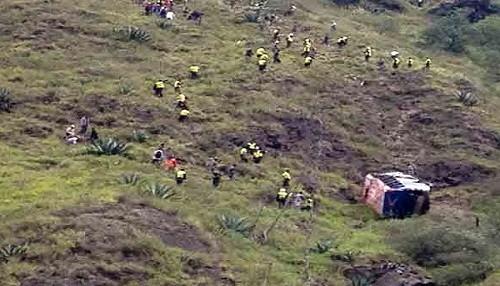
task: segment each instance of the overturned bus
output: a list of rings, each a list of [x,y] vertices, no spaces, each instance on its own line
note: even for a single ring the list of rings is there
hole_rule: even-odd
[[[432,188],[427,184],[423,183],[418,179],[410,175],[399,172],[388,172],[390,173],[372,174],[366,175],[363,188],[362,201],[368,205],[382,217],[399,218],[409,217],[413,214],[417,214],[421,215],[427,213],[430,207],[429,193]]]

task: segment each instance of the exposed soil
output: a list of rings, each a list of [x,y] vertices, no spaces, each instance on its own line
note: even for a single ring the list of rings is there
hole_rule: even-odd
[[[436,187],[451,187],[466,183],[470,183],[486,179],[490,176],[495,174],[494,171],[472,163],[448,162],[441,161],[428,165],[423,165],[419,167],[418,172],[419,177],[432,183]]]
[[[435,286],[436,284],[428,277],[419,271],[410,266],[405,264],[385,261],[381,261],[366,265],[359,265],[350,267],[344,270],[343,273],[345,277],[352,281],[353,285],[357,285],[354,281],[366,281],[366,285],[381,286],[399,286],[403,285],[408,286]]]
[[[71,230],[78,232],[84,232],[84,236],[76,241],[75,245],[63,254],[55,257],[48,257],[33,255],[26,259],[39,265],[36,272],[21,279],[21,285],[25,286],[34,285],[122,285],[132,281],[139,283],[148,279],[152,275],[145,267],[154,262],[153,251],[136,243],[137,235],[141,233],[157,237],[170,247],[177,247],[193,253],[212,253],[216,252],[215,248],[201,233],[197,228],[178,219],[174,213],[167,213],[141,204],[129,203],[122,204],[109,204],[91,208],[69,209],[61,211],[55,214],[62,219],[60,224],[53,226],[52,232],[57,232]],[[206,265],[195,258],[181,257],[186,273],[193,276],[210,277],[216,285],[220,278],[220,269],[217,261],[212,265]]]

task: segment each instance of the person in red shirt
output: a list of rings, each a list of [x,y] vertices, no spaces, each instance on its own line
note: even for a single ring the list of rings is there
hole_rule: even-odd
[[[168,171],[175,170],[178,166],[178,162],[176,158],[174,157],[169,157],[165,162],[166,167]]]

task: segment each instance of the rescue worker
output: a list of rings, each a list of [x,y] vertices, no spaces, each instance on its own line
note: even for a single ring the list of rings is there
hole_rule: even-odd
[[[264,55],[261,55],[258,61],[259,70],[263,72],[264,71],[266,70],[268,59],[269,61],[269,56],[266,54],[262,54]]]
[[[431,59],[427,57],[426,62],[425,60],[425,65],[426,69],[430,69],[431,61]]]
[[[276,40],[273,47],[273,52],[278,51],[280,50],[279,43],[280,45],[280,41],[278,40]]]
[[[76,126],[73,124],[69,126],[66,130],[66,137],[75,137],[76,135]]]
[[[409,57],[408,59],[407,66],[408,64],[408,68],[412,68],[414,63],[414,61],[412,57]]]
[[[339,47],[343,47],[347,45],[348,37],[344,36],[345,37],[341,37],[337,40],[337,44]]]
[[[241,161],[246,162],[248,162],[248,156],[247,158],[248,153],[248,149],[246,147],[242,147],[239,152]]]
[[[309,57],[309,56],[311,52],[311,45],[310,44],[303,47],[303,51],[301,55],[305,57]]]
[[[311,211],[313,209],[314,205],[314,201],[312,197],[308,197],[310,198],[307,198],[301,208],[301,210],[307,211]]]
[[[163,80],[159,80],[154,84],[153,89],[154,91],[156,96],[161,97],[163,97],[163,91],[165,87]]]
[[[286,47],[289,48],[292,44],[294,40],[294,38],[293,40],[294,35],[295,34],[291,33],[287,35],[286,42]]]
[[[181,185],[187,179],[187,175],[186,171],[182,168],[176,172],[176,181],[177,185]]]
[[[258,150],[253,151],[252,155],[253,157],[253,162],[257,164],[259,164],[261,161],[264,155],[263,151],[260,150],[260,149],[256,149]]]
[[[312,63],[313,59],[311,56],[307,56],[306,58],[305,56],[304,63],[305,67],[309,67]]]
[[[192,65],[189,67],[189,71],[190,73],[191,79],[195,79],[199,77],[199,71],[200,67],[196,65]]]
[[[177,97],[177,101],[176,108],[185,109],[187,109],[187,99],[185,95],[181,93]]]
[[[368,46],[365,51],[365,61],[368,62],[372,55],[372,50],[370,46]]]
[[[259,148],[259,146],[257,145],[258,144],[252,141],[251,141],[247,143],[247,146],[248,150],[253,151],[258,150]]]
[[[175,92],[180,93],[181,93],[182,84],[180,80],[176,80],[174,83],[174,88]]]
[[[188,117],[190,113],[190,111],[186,108],[185,108],[180,111],[178,121],[183,122],[188,119]]]
[[[287,167],[287,170],[286,168],[282,174],[283,181],[282,186],[285,188],[289,187],[290,182],[291,178],[290,170]]]
[[[218,187],[220,184],[221,178],[221,174],[218,170],[214,170],[212,173],[212,184],[214,187]]]
[[[264,48],[262,47],[261,47],[256,50],[256,54],[257,58],[261,59],[260,58],[261,56],[265,54],[266,54],[266,52]]]
[[[333,21],[330,26],[332,30],[336,30],[337,24],[337,22],[335,21]]]
[[[390,55],[392,59],[394,59],[398,57],[399,56],[399,52],[395,50],[394,50],[390,52]]]
[[[286,205],[286,201],[288,196],[288,194],[285,188],[280,188],[278,191],[276,198],[277,204],[278,202],[278,207],[281,208],[285,206]]]
[[[396,69],[399,67],[400,63],[400,59],[397,57],[396,56],[393,60],[393,68]]]
[[[176,159],[173,155],[166,160],[165,161],[164,163],[167,171],[175,170],[177,168],[178,164],[177,157]]]

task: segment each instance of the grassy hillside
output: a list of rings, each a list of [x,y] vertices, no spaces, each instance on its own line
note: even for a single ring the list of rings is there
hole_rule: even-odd
[[[11,91],[15,103],[10,112],[0,112],[0,175],[0,246],[28,243],[26,252],[6,259],[0,268],[1,285],[91,285],[303,285],[308,279],[312,285],[345,285],[342,271],[346,266],[384,259],[416,264],[443,285],[473,284],[496,285],[500,280],[498,171],[500,86],[473,57],[447,53],[422,44],[422,33],[433,19],[426,14],[433,2],[420,10],[404,2],[405,12],[373,14],[359,7],[340,7],[321,0],[309,0],[298,3],[298,12],[292,17],[282,17],[278,24],[260,29],[256,23],[241,23],[245,9],[238,0],[234,11],[224,1],[189,1],[190,8],[205,12],[200,26],[179,17],[172,26],[162,29],[156,16],[145,17],[140,7],[131,1],[34,1],[12,0],[0,7],[0,87]],[[433,194],[430,214],[405,220],[378,220],[369,208],[352,200],[366,171],[405,170],[413,164],[417,175],[442,187]],[[86,155],[85,145],[67,146],[63,140],[65,127],[87,114],[101,136],[132,142],[133,130],[142,130],[150,136],[146,143],[133,142],[129,157]],[[287,33],[296,22],[298,29],[294,46],[281,52],[282,64],[270,64],[268,72],[259,73],[255,60],[243,57],[247,47],[271,46],[271,31],[277,26]],[[317,205],[313,213],[278,209],[273,200],[280,183],[283,167],[292,169],[292,189],[308,189],[315,194]],[[170,152],[183,159],[189,177],[185,185],[175,186],[174,175],[149,163],[151,152],[163,141]],[[157,78],[167,79],[169,85],[181,78],[191,107],[191,119],[178,123],[174,87],[168,86],[165,98],[154,98],[150,88]],[[205,163],[209,156],[218,156],[226,166],[236,162],[239,173],[235,181],[223,180],[220,188],[213,189]],[[218,226],[219,215],[237,215],[257,224],[251,235],[221,231]],[[253,139],[268,152],[260,165],[239,163],[238,147]],[[151,42],[141,43],[119,39],[113,29],[133,25],[151,34]],[[393,49],[417,59],[415,69],[403,67],[393,74],[387,54]],[[302,66],[301,43],[305,37],[312,38],[319,52],[310,69]],[[173,187],[175,195],[164,200],[143,193],[152,181]],[[468,90],[480,99],[477,106],[466,107],[453,96],[459,90]],[[323,35],[329,34],[333,43],[339,36],[350,35],[349,45],[342,49],[320,45]],[[132,187],[121,182],[122,174],[141,173],[140,183]],[[331,239],[334,246],[324,253],[309,252],[316,244]],[[201,79],[188,80],[188,67],[193,64],[201,65]],[[363,61],[363,48],[369,44],[375,51],[370,64]],[[291,1],[269,1],[270,8],[284,10]],[[389,68],[378,71],[375,62],[383,56]],[[422,70],[425,57],[433,58],[432,70]],[[278,217],[277,223],[263,244],[262,235]],[[328,27],[333,18],[340,24],[335,32]]]

